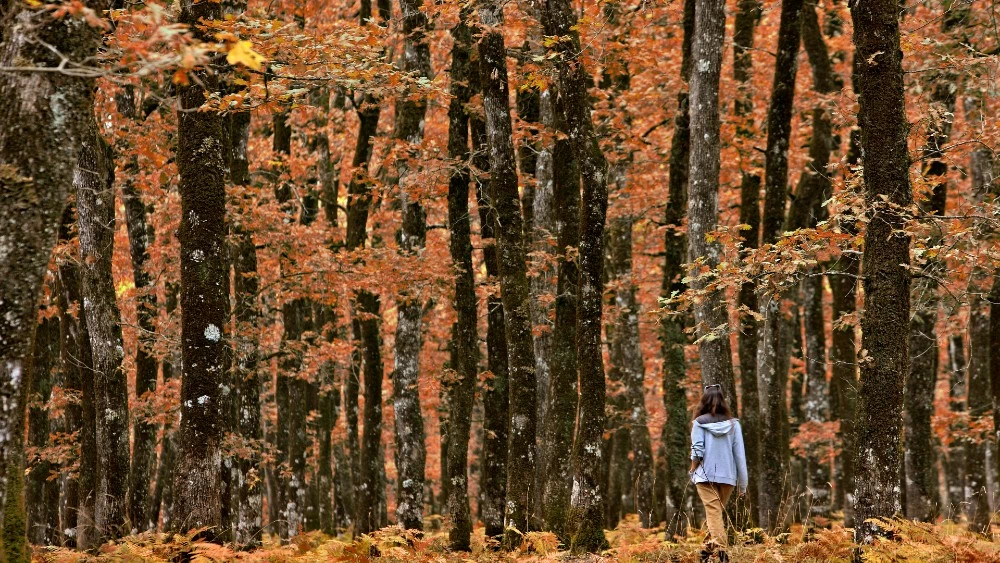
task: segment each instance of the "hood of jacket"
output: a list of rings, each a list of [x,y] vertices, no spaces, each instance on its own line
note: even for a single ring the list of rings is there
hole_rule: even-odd
[[[695,422],[700,426],[716,436],[720,437],[730,433],[735,427],[736,418],[723,421],[706,423]]]

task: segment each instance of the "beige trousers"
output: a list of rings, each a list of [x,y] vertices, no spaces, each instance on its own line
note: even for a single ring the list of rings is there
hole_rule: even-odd
[[[724,517],[726,504],[735,487],[730,484],[707,483],[697,483],[697,491],[706,511],[706,518],[710,539],[723,548],[728,547],[728,539]]]

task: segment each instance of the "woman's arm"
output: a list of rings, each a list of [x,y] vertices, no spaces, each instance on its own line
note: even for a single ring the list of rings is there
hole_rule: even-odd
[[[692,445],[691,450],[691,466],[689,472],[694,472],[701,463],[704,457],[705,449],[705,430],[696,422],[692,424],[691,441]]]
[[[737,482],[739,494],[745,494],[748,484],[748,472],[741,425],[737,422],[734,444],[733,449],[733,453],[737,468]]]

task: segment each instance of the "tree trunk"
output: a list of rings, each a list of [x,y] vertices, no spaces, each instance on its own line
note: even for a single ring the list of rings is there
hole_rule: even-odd
[[[510,404],[504,545],[508,550],[520,545],[522,533],[527,531],[531,516],[536,426],[536,400],[535,363],[530,314],[530,294],[527,276],[526,255],[514,154],[504,42],[502,31],[503,20],[502,5],[494,0],[482,0],[479,5],[479,16],[484,29],[479,45],[481,87],[484,101],[487,143],[490,159],[490,201],[496,212],[498,266],[509,361],[509,400]]]
[[[666,418],[661,433],[661,457],[663,461],[666,495],[662,497],[665,502],[666,540],[686,535],[688,519],[685,508],[689,496],[688,491],[689,419],[685,389],[686,375],[685,347],[688,343],[684,314],[671,312],[660,319],[660,340],[663,359],[662,374],[663,399]],[[669,197],[664,217],[667,228],[665,233],[663,274],[660,297],[665,300],[686,291],[684,265],[688,243],[685,231],[680,228],[686,215],[691,144],[688,93],[683,91],[678,94],[678,107],[675,119],[669,166]],[[681,77],[686,82],[690,79],[691,53],[695,23],[695,0],[685,0],[684,8]]]
[[[543,506],[542,516],[544,529],[554,532],[564,540],[569,511],[572,481],[571,455],[576,418],[578,366],[578,360],[576,344],[579,271],[577,261],[572,254],[579,245],[580,197],[580,179],[577,160],[568,139],[560,134],[554,141],[552,161],[563,163],[553,169],[553,205],[556,214],[558,268],[553,335],[547,414],[543,429],[546,470],[543,482]],[[566,134],[565,118],[561,111],[558,90],[556,85],[553,102],[553,128]]]
[[[568,60],[582,48],[576,27],[577,19],[570,2],[563,0],[548,0],[542,11],[542,21],[547,35],[568,38],[556,44],[556,51],[564,55],[555,62],[558,71],[556,111],[561,113],[569,143],[579,167],[583,190],[580,211],[579,279],[576,341],[580,388],[577,435],[573,447],[573,474],[570,518],[566,533],[571,549],[595,552],[608,545],[603,532],[603,506],[605,499],[600,472],[605,422],[605,384],[602,343],[603,279],[604,257],[603,239],[607,207],[607,162],[599,147],[591,118],[591,106],[587,94],[590,78],[581,62]]]
[[[624,218],[615,221],[609,233],[612,272],[610,278],[616,282],[615,299],[617,315],[610,346],[613,369],[617,369],[624,384],[624,403],[626,416],[623,421],[628,429],[628,436],[633,454],[631,472],[628,479],[628,492],[634,499],[640,522],[645,529],[654,525],[652,517],[655,512],[656,499],[653,493],[653,459],[645,403],[645,371],[640,342],[639,320],[640,312],[636,297],[637,287],[633,280],[632,243],[632,219]],[[626,506],[624,512],[628,512],[634,507]]]
[[[760,461],[760,406],[756,366],[758,339],[757,320],[747,312],[741,318],[738,348],[740,371],[740,411],[749,471],[755,477],[749,480],[747,495],[748,510],[737,510],[739,516],[746,515],[748,525],[753,526],[758,521]],[[734,105],[736,116],[740,121],[737,130],[738,135],[749,143],[754,141],[752,81],[752,57],[755,28],[761,19],[762,7],[760,0],[740,0],[735,18],[733,74],[738,84],[738,96]],[[741,242],[745,250],[758,248],[760,240],[760,194],[761,182],[759,160],[750,147],[741,148],[740,224],[748,226],[741,233]],[[740,308],[748,312],[757,312],[758,306],[755,283],[748,282],[741,285],[738,300]]]
[[[698,262],[711,269],[720,263],[720,245],[709,241],[709,236],[717,227],[720,157],[719,83],[725,26],[725,3],[719,0],[697,0],[695,4],[695,19],[692,49],[692,60],[697,62],[690,75],[690,163],[688,193],[688,262]],[[726,397],[736,398],[728,326],[728,314],[723,295],[716,291],[710,291],[694,306],[699,342],[699,359],[703,384],[721,384]],[[710,280],[698,275],[691,283],[693,291],[704,291]]]
[[[225,197],[226,161],[222,117],[218,113],[193,111],[204,103],[206,93],[218,89],[218,77],[204,68],[190,84],[179,89],[178,136],[177,157],[182,214],[179,231],[181,267],[182,351],[181,421],[178,437],[179,450],[174,475],[174,511],[171,528],[178,531],[207,527],[206,535],[213,538],[227,532],[221,529],[222,484],[221,480],[222,446],[226,425],[217,416],[223,400],[222,387],[227,379],[225,358],[229,345],[225,332],[228,326],[229,272],[226,257]],[[220,5],[208,3],[183,6],[180,21],[187,24],[221,18]]]
[[[87,515],[92,515],[92,503],[88,506],[88,499],[93,499],[92,486],[96,468],[96,460],[93,446],[94,426],[84,424],[93,419],[93,412],[85,416],[82,398],[85,381],[92,381],[93,368],[89,337],[86,333],[85,315],[72,313],[73,310],[82,311],[81,285],[78,252],[58,262],[59,295],[58,300],[61,333],[60,358],[65,393],[76,395],[78,400],[67,404],[64,415],[66,433],[75,433],[80,445],[79,470],[77,476],[67,476],[64,487],[64,512],[62,518],[63,545],[67,547],[86,546],[84,530],[88,524]],[[75,222],[75,206],[68,205],[65,209],[59,231],[59,240],[66,241],[72,238],[72,226]]]
[[[474,271],[472,259],[471,224],[469,213],[469,193],[470,173],[465,163],[469,157],[469,116],[466,107],[473,94],[469,84],[472,31],[467,23],[472,11],[463,7],[458,24],[452,31],[455,42],[452,50],[448,148],[449,157],[455,160],[457,169],[453,171],[449,181],[448,204],[448,223],[450,227],[449,249],[455,268],[455,307],[457,318],[453,331],[456,380],[449,385],[446,400],[449,410],[449,421],[447,433],[446,472],[442,474],[442,480],[448,482],[446,505],[452,524],[449,539],[451,549],[457,551],[470,551],[472,526],[468,495],[468,447],[471,430],[471,418],[478,368],[479,352]]]
[[[504,520],[506,501],[509,407],[509,363],[505,316],[500,296],[494,293],[487,296],[487,334],[486,338],[487,358],[487,369],[492,375],[483,392],[484,416],[484,430],[481,478],[482,512],[486,536],[499,541],[505,529]],[[483,239],[483,256],[488,282],[493,283],[500,276],[496,242],[497,218],[489,190],[489,181],[483,176],[476,176],[477,205],[480,216],[481,239]],[[485,121],[473,115],[470,119],[470,131],[474,149],[472,160],[474,168],[484,174],[490,173]],[[470,69],[470,85],[480,83],[479,62],[474,56]]]
[[[82,141],[80,159],[74,183],[77,192],[80,244],[83,261],[83,290],[84,304],[95,369],[94,375],[98,477],[95,493],[95,524],[102,539],[111,539],[127,534],[127,493],[129,470],[129,416],[126,377],[122,365],[124,355],[120,316],[112,273],[112,260],[115,219],[113,161],[110,148],[98,133],[97,124],[93,123],[90,134]]]
[[[9,442],[23,425],[23,405],[18,400],[20,382],[26,370],[37,313],[36,306],[76,165],[80,143],[93,119],[93,78],[76,77],[56,72],[10,72],[0,74],[0,98],[6,101],[0,108],[0,296],[0,403],[0,502],[15,485],[7,481],[8,467],[23,456],[15,447],[22,445]],[[56,68],[65,60],[81,61],[93,56],[99,44],[97,27],[83,26],[73,17],[51,18],[49,12],[24,5],[8,5],[0,33],[0,66],[32,66]],[[12,530],[18,523],[12,520],[8,527],[14,534],[5,548],[8,560],[27,556],[25,530]],[[10,516],[24,525],[24,514],[15,512]],[[94,1],[85,6],[99,12],[103,6]],[[22,467],[15,466],[19,476]]]
[[[970,358],[968,366],[968,391],[967,402],[969,414],[970,426],[978,420],[991,414],[990,387],[990,378],[989,333],[990,329],[989,306],[985,299],[976,297],[970,305],[969,333],[970,337]],[[965,497],[966,512],[969,530],[981,534],[989,534],[991,515],[986,479],[986,453],[987,440],[967,440],[965,450],[966,473],[967,477]]]
[[[404,292],[397,297],[397,325],[395,343],[395,371],[393,375],[395,433],[396,441],[396,464],[398,475],[396,515],[397,523],[405,529],[422,529],[425,463],[426,453],[424,441],[425,435],[418,389],[420,351],[422,346],[422,317],[424,306],[419,294]],[[427,15],[421,10],[422,0],[401,0],[404,40],[402,70],[415,76],[429,78],[431,74],[430,50],[426,38]],[[426,212],[420,202],[401,185],[400,190],[402,224],[399,234],[399,252],[405,256],[416,256],[422,253],[426,242]],[[423,127],[427,106],[426,99],[400,98],[396,104],[394,138],[418,146],[423,137]],[[405,160],[397,163],[398,182],[402,184],[407,173]]]
[[[784,337],[788,333],[785,301],[790,296],[784,291],[760,288],[759,305],[763,319],[757,351],[757,373],[760,398],[761,428],[760,443],[773,445],[761,450],[761,467],[759,508],[759,523],[765,530],[774,531],[783,525],[780,509],[785,499],[789,468],[787,454],[788,413],[785,405],[787,389],[790,344]],[[780,238],[786,219],[789,139],[800,38],[800,17],[802,0],[783,0],[778,35],[778,50],[767,121],[767,146],[765,158],[765,193],[762,238],[763,245],[773,245]]]
[[[906,517],[927,522],[933,521],[940,512],[936,459],[935,440],[931,425],[939,364],[938,341],[935,326],[937,322],[939,304],[936,279],[943,274],[944,264],[939,260],[932,258],[918,262],[918,266],[926,275],[915,280],[912,295],[914,312],[910,321],[909,349],[912,360],[906,386],[905,409],[906,447],[904,460],[906,480]],[[921,204],[928,215],[944,215],[946,206],[948,165],[944,158],[943,149],[948,143],[956,100],[957,87],[953,76],[938,76],[932,95],[932,119],[929,126],[927,142],[923,150],[926,161],[922,171],[924,177],[932,187],[930,200]],[[940,245],[943,239],[935,228],[926,244],[931,247]]]
[[[147,222],[147,208],[133,182],[128,179],[122,186],[122,197],[125,209],[134,284],[138,295],[136,311],[140,335],[135,357],[136,373],[135,392],[142,408],[133,413],[133,451],[129,484],[128,519],[132,533],[154,529],[156,524],[150,521],[150,487],[156,460],[157,425],[152,421],[156,413],[150,411],[149,402],[155,393],[158,365],[151,349],[156,337],[157,302],[152,275],[146,270],[149,259],[148,248],[152,243],[154,236],[152,225]],[[134,111],[134,99],[126,109]]]
[[[154,528],[166,530],[170,528],[173,511],[173,477],[176,458],[176,433],[174,421],[169,418],[165,421],[162,431],[162,438],[152,502],[152,509],[150,520],[155,524]],[[164,310],[168,317],[174,313],[178,304],[179,286],[168,282],[165,289],[165,299]],[[176,350],[171,350],[171,354],[162,362],[162,370],[163,380],[165,384],[176,378],[177,374],[174,365],[176,361]],[[162,528],[158,525],[162,522]]]
[[[943,511],[943,517],[958,521],[962,513],[966,486],[964,441],[953,436],[947,448],[947,461],[945,466],[948,494],[946,511]],[[949,408],[954,413],[960,413],[965,412],[967,365],[962,334],[954,334],[949,340],[949,370],[950,374],[949,391]]]
[[[855,539],[860,543],[870,543],[881,530],[870,518],[893,516],[900,511],[898,476],[904,379],[909,369],[907,334],[898,328],[908,325],[910,314],[909,236],[902,234],[904,218],[887,205],[909,206],[913,200],[908,176],[909,160],[906,143],[907,130],[897,2],[890,0],[873,0],[851,5],[859,76],[861,145],[864,149],[864,176],[866,201],[870,207],[862,261],[865,302],[862,323],[861,382],[857,417],[856,518]]]
[[[45,406],[50,398],[55,376],[59,368],[60,320],[57,316],[42,319],[37,325],[34,341],[33,360],[27,398],[28,416],[27,445],[40,453],[48,445],[51,423]],[[58,471],[58,467],[39,457],[28,462],[25,489],[25,502],[27,509],[27,528],[29,542],[36,545],[58,545],[59,526],[58,503],[51,505],[47,502],[47,483],[59,484],[57,480],[48,481],[51,473]],[[55,512],[55,526],[51,526],[52,512]]]

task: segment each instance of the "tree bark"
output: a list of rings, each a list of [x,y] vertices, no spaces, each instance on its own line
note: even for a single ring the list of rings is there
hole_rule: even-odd
[[[578,397],[577,313],[578,305],[579,263],[573,254],[580,244],[580,180],[578,164],[569,141],[565,136],[566,126],[556,85],[553,94],[553,128],[563,133],[554,140],[552,160],[563,164],[553,169],[553,205],[556,217],[558,265],[554,323],[547,413],[543,430],[546,470],[542,483],[543,491],[542,519],[544,527],[566,540],[565,531],[569,514],[572,480],[571,458]]]
[[[80,143],[93,120],[93,79],[56,72],[9,72],[0,74],[0,99],[6,100],[0,107],[0,296],[0,431],[0,502],[14,484],[7,481],[8,467],[22,456],[11,441],[15,430],[23,426],[23,406],[18,400],[21,380],[26,371],[37,311],[36,306],[76,165]],[[75,17],[51,18],[50,13],[24,4],[6,6],[4,21],[0,26],[0,66],[34,66],[54,69],[65,61],[80,62],[95,54],[100,41],[96,27],[81,26]],[[25,531],[22,527],[4,548],[8,558],[28,556],[24,550]],[[85,5],[99,13],[104,5],[94,0]],[[24,513],[14,515],[24,524]]]
[[[870,543],[881,531],[871,518],[892,516],[900,511],[898,476],[904,379],[910,367],[906,334],[898,329],[908,324],[910,313],[909,237],[902,232],[904,218],[889,205],[908,206],[913,200],[908,176],[909,160],[906,143],[907,130],[897,2],[890,0],[874,0],[851,5],[859,76],[861,145],[864,149],[864,182],[869,221],[865,236],[862,263],[865,302],[862,323],[861,384],[859,393],[856,464],[856,517],[855,540],[863,544]]]
[[[756,319],[749,313],[741,317],[738,345],[740,372],[740,411],[749,471],[755,478],[750,479],[747,492],[748,510],[736,512],[741,516],[745,514],[749,525],[755,525],[758,519],[760,462],[760,408],[756,364],[758,341],[758,328]],[[763,8],[760,0],[740,0],[735,18],[733,74],[738,84],[738,96],[734,104],[734,111],[739,121],[737,134],[750,143],[756,138],[752,121],[753,103],[752,88],[754,31],[761,18]],[[757,248],[760,242],[760,195],[761,183],[759,159],[751,148],[741,149],[740,224],[747,226],[741,232],[741,242],[744,249],[749,250]],[[738,298],[739,307],[748,312],[755,312],[759,309],[755,283],[748,282],[741,285]]]
[[[67,404],[64,416],[66,433],[76,433],[76,440],[80,443],[79,470],[76,477],[70,476],[66,479],[64,487],[64,509],[61,528],[64,546],[85,548],[89,534],[84,533],[88,523],[88,515],[92,517],[93,482],[96,471],[96,461],[94,443],[94,425],[85,424],[93,421],[92,403],[89,415],[85,415],[84,386],[86,381],[92,381],[93,368],[89,337],[86,332],[86,323],[82,308],[80,272],[77,251],[74,255],[58,262],[60,334],[60,359],[64,389],[68,395],[75,395],[78,399]],[[76,222],[74,205],[66,205],[59,230],[59,239],[65,241],[72,239],[72,227]],[[75,316],[73,310],[79,311]]]
[[[152,501],[151,521],[157,525],[157,529],[169,530],[171,525],[173,510],[173,478],[177,451],[175,422],[169,418],[165,421],[162,431],[162,438]],[[179,285],[172,283],[166,283],[165,294],[164,312],[169,317],[176,311],[179,295]],[[178,374],[174,367],[178,350],[173,350],[161,364],[164,384],[176,378]]]
[[[990,385],[990,364],[989,347],[990,329],[989,306],[985,299],[975,297],[970,305],[969,333],[970,337],[970,355],[968,369],[968,391],[967,402],[970,425],[978,420],[991,414]],[[986,477],[986,453],[987,440],[966,440],[965,452],[966,472],[965,504],[969,530],[981,534],[989,533],[991,514]]]
[[[562,0],[547,0],[542,12],[542,22],[547,35],[565,37],[554,49],[563,56],[555,61],[558,73],[555,109],[561,113],[569,143],[579,167],[582,190],[580,210],[579,278],[576,344],[579,374],[579,396],[577,433],[573,447],[573,474],[570,517],[566,534],[571,550],[596,552],[608,545],[603,530],[605,493],[601,474],[606,393],[602,346],[602,334],[604,246],[603,242],[607,208],[607,162],[599,147],[591,117],[591,106],[587,95],[590,78],[580,60],[572,60],[582,49],[576,27],[577,17],[569,1]]]
[[[124,358],[120,311],[117,304],[112,269],[115,223],[113,159],[110,148],[98,133],[97,124],[93,123],[89,135],[82,141],[80,159],[74,181],[77,197],[80,240],[83,268],[83,298],[95,369],[94,376],[98,478],[95,491],[95,525],[102,539],[116,538],[127,533],[127,493],[130,462],[129,453],[129,416],[126,375],[121,364]]]
[[[784,524],[779,513],[785,496],[789,465],[787,455],[788,412],[785,406],[787,387],[790,344],[786,337],[789,333],[785,308],[786,292],[760,288],[759,305],[763,321],[759,337],[756,366],[760,399],[761,443],[775,445],[761,450],[761,468],[759,502],[759,522],[762,528],[773,532]],[[762,224],[762,244],[771,246],[779,240],[786,220],[789,140],[800,39],[800,19],[802,0],[783,0],[778,35],[778,50],[767,121],[767,146],[765,158],[765,197]]]
[[[640,345],[639,306],[636,297],[637,286],[633,280],[632,243],[632,221],[627,217],[615,221],[609,232],[611,279],[617,283],[614,296],[617,315],[610,346],[613,369],[617,369],[624,384],[625,422],[633,455],[628,483],[628,493],[633,495],[640,522],[644,528],[652,527],[656,501],[653,491],[653,459],[645,403],[645,368]],[[629,512],[633,507],[627,506],[624,512]]]
[[[122,198],[124,202],[134,285],[138,294],[136,312],[140,336],[135,356],[136,374],[135,393],[143,408],[133,414],[133,450],[129,481],[128,519],[132,533],[154,529],[156,524],[150,521],[150,487],[156,460],[157,425],[150,420],[157,413],[149,412],[148,402],[156,392],[156,379],[159,366],[151,350],[156,337],[156,325],[157,303],[153,279],[147,268],[149,258],[148,247],[152,244],[154,237],[153,227],[147,220],[147,212],[152,212],[152,207],[147,208],[133,182],[129,178],[122,186]],[[128,99],[126,109],[134,113],[135,99]],[[136,162],[134,170],[139,169]]]
[[[457,551],[471,551],[472,524],[468,495],[468,447],[471,431],[471,418],[478,368],[479,353],[474,272],[472,258],[471,225],[469,207],[470,172],[466,164],[469,157],[469,115],[466,107],[473,94],[469,84],[472,31],[467,22],[472,10],[463,8],[452,34],[455,41],[452,51],[449,120],[448,152],[456,167],[449,180],[448,203],[448,223],[450,227],[449,249],[455,268],[455,307],[457,318],[453,331],[455,354],[454,368],[458,379],[449,385],[446,401],[449,407],[446,473],[441,477],[449,483],[446,504],[452,524],[448,539],[451,549]]]
[[[60,319],[56,316],[43,318],[37,325],[33,347],[33,360],[27,398],[28,418],[27,445],[39,453],[47,446],[52,423],[49,419],[46,405],[50,398],[55,377],[59,369]],[[58,480],[48,480],[51,473],[59,470],[57,466],[39,457],[28,461],[25,489],[25,504],[27,508],[27,521],[28,539],[31,544],[46,546],[59,544],[59,524],[58,503],[52,504],[47,502],[47,483],[58,485]],[[55,522],[52,526],[53,512]]]
[[[927,276],[918,278],[914,283],[912,299],[914,311],[910,319],[909,352],[912,359],[906,387],[905,408],[906,448],[904,458],[906,493],[905,513],[908,518],[932,522],[940,512],[941,501],[938,497],[938,480],[936,460],[935,439],[931,426],[931,421],[939,364],[938,340],[935,326],[937,322],[939,303],[936,278],[940,277],[945,266],[940,260],[932,258],[918,261],[917,267]],[[928,215],[944,215],[946,206],[948,164],[944,160],[944,148],[948,143],[956,100],[957,87],[954,76],[937,76],[932,95],[932,114],[927,141],[923,150],[926,160],[922,172],[924,177],[932,186],[930,199],[920,205]],[[939,246],[942,241],[941,233],[935,229],[926,243],[928,247]]]
[[[179,88],[178,137],[177,157],[182,214],[179,232],[181,267],[182,355],[181,418],[178,439],[179,448],[174,475],[174,503],[171,529],[180,531],[205,527],[208,538],[223,534],[222,523],[222,442],[227,425],[217,417],[223,400],[222,388],[227,379],[226,368],[229,286],[228,263],[226,256],[225,196],[226,162],[222,116],[217,113],[196,111],[204,102],[206,93],[218,89],[218,76],[202,68],[190,85]],[[192,25],[201,20],[221,19],[219,4],[203,3],[183,6],[179,21]]]
[[[712,268],[716,267],[720,260],[720,245],[709,241],[709,236],[717,226],[720,158],[719,84],[725,27],[725,3],[719,0],[697,0],[695,4],[695,18],[691,60],[695,63],[690,76],[690,161],[688,193],[688,261]],[[699,274],[691,282],[692,290],[707,292],[694,308],[699,344],[699,357],[703,384],[721,384],[726,397],[736,398],[729,337],[727,308],[722,293],[707,288],[711,280]]]
[[[501,297],[492,292],[487,298],[487,333],[486,337],[487,359],[487,370],[492,374],[483,391],[484,417],[483,457],[481,474],[482,512],[486,536],[498,541],[504,532],[506,497],[509,402],[509,360],[506,336],[506,322]],[[496,242],[497,220],[489,189],[489,180],[482,176],[476,177],[477,206],[479,210],[484,262],[488,281],[492,283],[500,277]],[[472,158],[473,168],[485,174],[489,173],[490,166],[486,136],[486,123],[480,118],[470,115],[470,132],[475,151]],[[470,81],[479,89],[479,61],[474,57],[470,72]]]
[[[420,351],[422,346],[422,317],[424,306],[419,296],[404,292],[397,297],[397,325],[395,343],[395,371],[393,375],[396,448],[396,465],[398,473],[396,516],[398,524],[406,529],[422,529],[425,461],[426,456],[424,428],[418,389]],[[429,78],[431,74],[430,50],[426,39],[427,15],[421,10],[422,0],[401,0],[400,4],[403,15],[404,46],[402,70],[415,76]],[[426,212],[421,203],[402,185],[400,189],[402,224],[399,234],[399,250],[403,256],[416,256],[422,253],[426,242]],[[423,137],[423,125],[427,107],[427,100],[400,98],[396,104],[394,138],[418,146]],[[396,164],[400,184],[407,174],[405,160]]]
[[[665,536],[668,541],[686,534],[688,519],[685,508],[689,499],[688,484],[689,420],[685,388],[686,376],[685,346],[689,343],[685,329],[685,314],[678,312],[672,312],[661,317],[659,331],[663,359],[662,374],[663,399],[666,418],[661,433],[661,457],[663,461],[665,486]],[[678,95],[678,106],[675,119],[669,166],[669,197],[664,217],[667,228],[665,233],[663,274],[660,297],[664,300],[681,294],[688,288],[684,282],[684,265],[688,244],[686,232],[681,228],[687,210],[691,139],[688,92],[682,91]],[[690,79],[691,49],[695,31],[695,0],[685,0],[684,8],[681,77],[686,82]]]
[[[479,47],[481,88],[484,102],[487,144],[489,151],[491,176],[489,186],[490,201],[496,212],[498,266],[509,362],[509,426],[504,545],[508,550],[520,545],[521,535],[528,530],[533,497],[531,489],[535,472],[536,398],[535,363],[530,314],[530,293],[527,275],[526,257],[512,134],[505,50],[502,32],[503,18],[502,5],[494,0],[482,0],[478,6],[480,20],[484,28]]]

